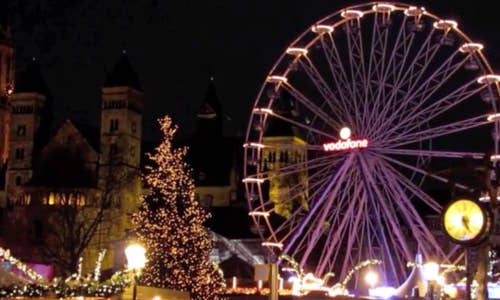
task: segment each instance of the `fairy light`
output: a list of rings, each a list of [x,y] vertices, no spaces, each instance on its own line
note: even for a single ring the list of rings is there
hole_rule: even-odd
[[[488,121],[490,122],[495,121],[499,119],[500,119],[500,113],[496,113],[488,115],[487,120]]]
[[[250,143],[246,143],[242,146],[245,148],[254,148],[261,149],[265,147],[265,145],[261,143],[251,142]]]
[[[426,11],[424,7],[422,7],[410,6],[409,8],[404,10],[405,15],[413,17],[417,17],[421,15]]]
[[[500,155],[498,154],[494,155],[491,155],[490,158],[491,161],[496,161],[500,160]]]
[[[11,250],[0,247],[0,259],[2,259],[14,266],[29,277],[31,279],[37,282],[43,282],[44,280],[43,276],[39,274],[32,269],[30,268],[24,263],[17,258],[11,255],[10,251]]]
[[[456,21],[452,20],[441,20],[433,23],[434,28],[441,30],[457,29],[458,24]]]
[[[210,216],[201,206],[195,198],[195,187],[190,168],[185,161],[188,148],[174,148],[172,143],[177,127],[173,125],[170,117],[164,117],[159,120],[161,130],[163,134],[163,139],[160,145],[148,156],[153,163],[149,167],[144,177],[146,186],[153,192],[148,195],[142,197],[138,210],[132,217],[132,222],[136,226],[137,242],[141,243],[147,250],[147,262],[142,272],[140,280],[144,284],[161,288],[168,288],[190,292],[192,300],[213,299],[225,290],[223,275],[218,265],[209,260],[213,245],[213,241],[208,231],[204,225]],[[188,265],[189,271],[185,272]]]
[[[82,273],[82,267],[83,261],[83,257],[79,257],[77,271],[77,275],[76,280],[79,281],[81,277]]]
[[[362,11],[356,10],[345,10],[341,13],[341,17],[345,18],[346,19],[355,19],[363,17],[364,13]]]
[[[272,76],[268,76],[267,80],[268,82],[277,83],[286,83],[288,81],[287,77],[283,76],[275,75],[270,75]]]
[[[492,74],[487,74],[489,75],[484,75],[479,77],[477,80],[478,83],[481,84],[489,84],[496,83],[500,81],[500,75]]]
[[[333,26],[325,25],[317,24],[319,25],[313,25],[311,28],[311,29],[313,32],[318,34],[331,33],[334,31],[334,27]]]
[[[244,183],[262,183],[266,180],[261,178],[257,178],[247,177],[249,178],[245,178],[241,181]]]
[[[393,11],[397,8],[394,5],[385,3],[377,3],[379,4],[375,4],[372,8],[373,11],[383,13],[388,13]]]
[[[292,47],[288,48],[286,51],[287,55],[288,54],[296,56],[306,55],[308,52],[308,50],[304,48]]]
[[[262,242],[261,245],[265,247],[276,248],[282,249],[283,248],[283,244],[282,243],[272,242]]]
[[[460,52],[465,53],[472,53],[477,51],[481,51],[484,47],[483,44],[477,43],[464,43],[459,49]]]
[[[254,113],[259,114],[259,113],[264,114],[273,114],[273,110],[268,108],[254,108],[253,111]]]
[[[99,281],[101,273],[101,269],[102,261],[106,253],[106,249],[103,249],[99,252],[98,257],[96,263],[96,265],[94,271],[94,281]]]
[[[269,212],[253,211],[251,212],[249,212],[249,216],[258,216],[269,217],[270,213],[269,215]]]

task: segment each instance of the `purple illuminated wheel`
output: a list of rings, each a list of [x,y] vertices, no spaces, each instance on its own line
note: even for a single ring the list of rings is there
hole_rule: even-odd
[[[418,251],[425,259],[452,260],[457,253],[455,248],[448,249],[431,232],[421,216],[430,214],[439,215],[446,196],[441,199],[435,196],[449,190],[451,174],[443,170],[462,164],[465,159],[477,163],[487,155],[495,162],[498,158],[498,148],[500,116],[497,109],[500,76],[494,74],[482,52],[483,45],[474,42],[461,31],[455,21],[441,19],[422,8],[399,4],[370,3],[346,8],[318,21],[293,41],[271,69],[255,101],[248,126],[245,145],[245,185],[250,213],[263,240],[263,244],[277,255],[286,254],[292,257],[307,271],[314,272],[318,277],[333,270],[340,279],[356,264],[367,259],[381,259],[382,282],[393,285],[400,283],[406,274],[406,263],[413,260]],[[455,176],[452,181],[458,193],[468,194],[475,188]]]

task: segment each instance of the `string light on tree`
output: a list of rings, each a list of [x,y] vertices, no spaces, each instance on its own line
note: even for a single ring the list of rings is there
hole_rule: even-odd
[[[146,168],[145,182],[151,191],[149,195],[142,198],[139,211],[133,217],[139,241],[147,248],[148,260],[144,269],[141,281],[148,285],[163,288],[169,288],[190,292],[192,298],[196,300],[205,300],[216,299],[223,291],[225,287],[218,266],[208,260],[214,243],[204,225],[209,216],[195,199],[195,188],[190,169],[184,160],[188,148],[173,148],[172,140],[177,129],[172,123],[171,117],[165,117],[159,120],[163,136],[163,141],[149,157],[151,163]]]

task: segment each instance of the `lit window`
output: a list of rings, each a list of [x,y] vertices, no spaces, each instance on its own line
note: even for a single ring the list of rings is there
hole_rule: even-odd
[[[18,125],[16,134],[18,135],[16,136],[25,136],[26,134],[26,125]]]
[[[16,148],[15,152],[15,156],[16,160],[23,160],[24,158],[24,148]]]

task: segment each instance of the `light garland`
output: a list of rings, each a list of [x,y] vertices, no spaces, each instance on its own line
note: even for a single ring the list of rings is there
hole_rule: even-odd
[[[151,193],[142,197],[139,210],[132,216],[132,221],[136,228],[138,241],[147,248],[148,261],[139,280],[147,285],[162,288],[169,288],[190,292],[192,298],[196,300],[208,300],[215,299],[225,291],[225,285],[218,266],[208,260],[214,243],[204,224],[210,216],[200,205],[195,198],[195,188],[190,169],[184,159],[187,153],[187,147],[173,149],[172,140],[177,129],[168,116],[159,120],[163,136],[163,140],[153,153],[148,155],[151,163],[146,168],[147,172],[143,178]]]
[[[83,257],[79,257],[77,271],[77,275],[76,279],[79,280],[80,280],[82,273],[82,267],[83,261]]]
[[[32,280],[35,282],[41,282],[45,281],[44,277],[32,269],[15,257],[10,254],[10,250],[0,247],[0,260],[2,259],[8,262],[24,273]]]
[[[383,263],[379,260],[375,259],[370,259],[363,261],[354,266],[347,274],[341,284],[344,288],[345,287],[355,273],[365,267],[372,265],[377,265]]]
[[[106,253],[106,249],[103,249],[99,252],[94,272],[94,281],[99,281],[101,272],[101,267],[102,261]]]

